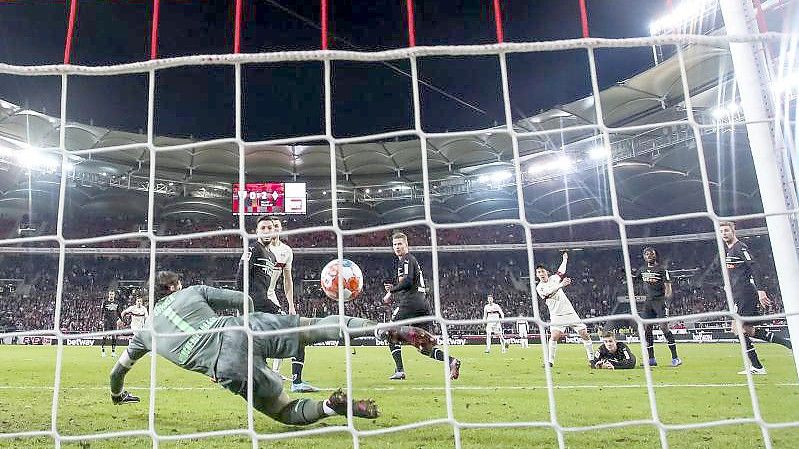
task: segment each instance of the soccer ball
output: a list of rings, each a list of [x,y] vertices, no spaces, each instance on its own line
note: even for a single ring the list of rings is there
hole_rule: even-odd
[[[340,265],[338,259],[334,259],[323,268],[321,276],[321,287],[327,297],[333,300],[338,300],[339,292],[339,276],[343,286],[342,296],[345,302],[357,297],[361,292],[363,288],[363,275],[361,269],[353,262],[347,259],[342,259]]]

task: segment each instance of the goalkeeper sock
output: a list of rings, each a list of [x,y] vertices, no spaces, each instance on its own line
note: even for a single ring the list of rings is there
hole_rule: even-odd
[[[339,315],[331,315],[321,319],[311,318],[300,318],[300,326],[319,325],[328,325],[332,327],[308,329],[300,332],[300,341],[302,345],[305,345],[341,339],[343,335],[339,327]],[[377,323],[373,321],[359,318],[344,316],[344,322],[352,338],[368,336],[374,336],[374,330],[364,330],[365,327],[375,326]]]
[[[757,328],[754,333],[754,337],[761,340],[782,345],[790,349],[792,348],[791,342],[777,334],[765,329],[761,328]]]
[[[275,417],[279,422],[289,425],[305,425],[313,423],[324,417],[329,416],[325,411],[323,402],[309,399],[299,399],[291,402],[282,408]]]
[[[549,358],[548,362],[554,365],[555,357],[557,349],[558,341],[556,340],[550,339],[549,344]]]
[[[671,350],[672,359],[674,359],[678,358],[678,354],[677,353],[675,339],[673,333],[669,330],[668,330],[664,333],[670,352]]]
[[[746,351],[751,363],[752,367],[759,369],[762,369],[763,367],[758,357],[755,349],[749,336],[744,335],[744,338]]]

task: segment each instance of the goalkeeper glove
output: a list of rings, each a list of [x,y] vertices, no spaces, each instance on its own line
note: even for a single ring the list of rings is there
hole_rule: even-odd
[[[140,403],[140,398],[136,396],[132,395],[128,391],[124,391],[118,395],[111,394],[112,402],[116,405],[131,403]]]

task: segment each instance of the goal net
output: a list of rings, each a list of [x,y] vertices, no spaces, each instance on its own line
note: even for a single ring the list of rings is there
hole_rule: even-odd
[[[26,265],[20,258],[51,254],[51,277],[56,289],[52,306],[29,299],[25,306],[53,311],[47,326],[0,332],[0,339],[52,341],[55,348],[47,428],[29,429],[15,425],[0,432],[0,447],[112,447],[251,446],[313,444],[359,448],[387,444],[399,447],[586,447],[613,444],[635,447],[685,447],[700,438],[713,448],[733,444],[713,433],[737,428],[733,437],[759,448],[793,447],[799,424],[796,350],[755,342],[771,374],[763,381],[752,365],[745,337],[731,328],[764,323],[784,338],[799,333],[799,273],[796,187],[797,37],[789,26],[797,3],[729,0],[675,3],[651,28],[652,36],[617,39],[591,37],[586,1],[578,1],[582,38],[539,42],[505,42],[503,1],[489,2],[496,44],[416,46],[414,2],[405,2],[408,48],[369,52],[330,49],[327,0],[321,0],[321,50],[241,53],[243,0],[232,2],[233,48],[229,54],[158,58],[159,1],[152,3],[151,61],[95,66],[69,64],[74,31],[84,18],[71,0],[64,65],[0,65],[0,75],[59,79],[59,118],[30,113],[17,131],[0,128],[0,160],[27,168],[27,215],[17,237],[0,240],[10,264]],[[126,380],[144,399],[137,412],[126,409],[118,416],[138,424],[124,428],[95,415],[118,413],[95,403],[107,399],[107,385],[84,384],[69,347],[75,341],[127,334],[125,330],[90,331],[74,326],[75,290],[97,293],[94,283],[76,284],[81,264],[133,274],[129,283],[117,276],[114,285],[147,288],[152,315],[157,270],[181,270],[186,284],[217,268],[197,258],[213,255],[212,263],[233,265],[259,236],[247,214],[263,211],[245,201],[234,202],[235,223],[197,229],[191,223],[159,225],[159,218],[194,206],[211,216],[216,199],[237,197],[239,188],[269,176],[285,184],[313,184],[295,200],[308,209],[307,222],[292,218],[284,234],[307,266],[295,282],[297,300],[319,293],[312,281],[330,258],[363,260],[368,293],[352,302],[317,302],[300,313],[364,315],[387,322],[391,315],[377,303],[394,261],[387,255],[391,231],[410,229],[412,253],[418,251],[432,306],[432,316],[399,321],[404,324],[435,323],[444,355],[463,358],[463,377],[451,381],[449,364],[428,363],[417,378],[393,385],[364,358],[341,318],[344,351],[313,352],[352,397],[375,396],[384,416],[368,423],[353,417],[300,429],[275,426],[253,408],[253,384],[248,382],[246,414],[232,394],[217,398],[217,385],[175,383],[181,374],[158,356],[140,361]],[[259,70],[317,62],[323,102],[321,134],[250,140],[245,130],[248,77],[256,78]],[[630,375],[591,370],[570,344],[561,347],[563,365],[548,363],[553,312],[536,292],[538,264],[553,272],[567,250],[572,286],[563,286],[593,336],[593,350],[603,345],[596,332],[618,322],[640,367]],[[478,60],[493,67],[502,119],[492,126],[431,130],[425,126],[425,92],[442,90],[419,74],[424,65]],[[352,76],[354,66],[383,67],[408,77],[409,128],[365,135],[341,136],[336,131],[336,65]],[[205,71],[223,74],[227,84],[219,92],[231,105],[232,136],[203,139],[166,138],[158,135],[160,83],[173,70],[186,70],[190,78]],[[147,87],[146,112],[140,139],[105,128],[108,139],[81,143],[78,126],[68,119],[73,86],[89,79],[127,79]],[[582,57],[591,91],[588,97],[538,113],[519,115],[514,98],[531,84],[511,85],[510,65],[523,65],[529,55]],[[732,221],[766,275],[772,307],[753,317],[738,310],[722,224]],[[143,225],[137,231],[114,232],[114,217],[99,223],[96,235],[71,216],[71,189],[100,184],[129,193],[96,201],[129,201]],[[484,337],[484,295],[502,291],[505,329],[526,320],[536,347],[505,361],[463,344]],[[650,318],[643,313],[637,270],[647,246],[671,254],[673,283],[683,285],[668,318]],[[650,366],[645,330],[665,322],[695,327],[677,346],[690,348],[683,367]],[[609,88],[600,61],[620,61],[629,49],[652,53],[652,65]],[[57,210],[53,223],[33,220],[37,173],[46,171],[58,178]],[[51,146],[30,142],[30,118],[52,124]],[[214,158],[238,176],[192,175],[205,159]],[[252,362],[254,339],[296,333],[297,329],[254,331],[243,314]],[[25,394],[15,392],[15,402],[1,401],[3,422],[25,406]],[[260,154],[285,151],[290,174],[270,166],[276,159],[258,159]],[[710,321],[728,345],[698,343]],[[376,176],[367,167],[389,159],[397,176]],[[158,170],[183,166],[187,182],[167,179]],[[30,382],[0,385],[2,391],[43,391]],[[773,9],[783,31],[767,31],[763,13]],[[745,373],[712,380],[716,363]],[[236,287],[233,273],[216,278],[216,286]],[[707,276],[718,277],[713,296],[701,286]],[[190,330],[180,335],[204,335],[225,329]],[[129,173],[110,174],[111,167],[130,166]],[[94,170],[78,177],[75,162]],[[569,79],[571,75],[542,69],[548,76]],[[236,426],[224,425],[224,415],[233,413]],[[474,109],[455,94],[439,92]],[[460,141],[483,149],[467,152]],[[22,108],[0,101],[4,111]]]

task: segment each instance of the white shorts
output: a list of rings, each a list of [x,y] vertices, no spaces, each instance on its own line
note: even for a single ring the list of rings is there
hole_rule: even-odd
[[[526,325],[522,326],[519,326],[518,329],[519,336],[522,338],[527,338],[528,336],[528,326]]]
[[[487,323],[486,326],[486,334],[503,334],[501,323],[497,322],[495,323]]]
[[[572,328],[576,333],[587,329],[587,326],[581,322],[580,318],[576,313],[567,315],[552,317],[550,328],[552,332],[559,332],[564,333],[567,328]]]

